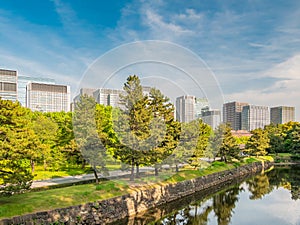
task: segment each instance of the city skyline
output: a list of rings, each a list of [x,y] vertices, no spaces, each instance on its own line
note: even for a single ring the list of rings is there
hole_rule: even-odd
[[[299,108],[300,93],[298,89],[300,82],[300,32],[298,19],[300,14],[300,2],[295,0],[281,1],[247,1],[243,2],[235,1],[192,1],[184,3],[180,1],[153,1],[149,2],[136,0],[131,1],[125,0],[107,3],[95,1],[62,1],[58,0],[48,1],[20,1],[15,0],[2,2],[0,9],[0,28],[4,31],[0,37],[1,43],[5,43],[0,48],[0,67],[6,69],[18,69],[20,75],[37,77],[42,76],[54,78],[58,83],[68,84],[74,92],[73,98],[84,73],[95,60],[107,52],[121,45],[137,41],[150,40],[162,40],[180,45],[190,50],[200,57],[214,74],[224,95],[224,102],[235,100],[261,105],[291,105]],[[181,85],[181,80],[174,74],[173,82]],[[296,120],[300,121],[300,112],[296,111]],[[109,76],[104,73],[100,76]],[[115,88],[112,84],[109,88]]]

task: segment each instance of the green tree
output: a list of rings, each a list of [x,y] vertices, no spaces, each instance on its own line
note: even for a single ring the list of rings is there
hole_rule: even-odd
[[[151,88],[149,95],[149,106],[152,119],[150,123],[151,133],[150,137],[148,138],[149,146],[149,151],[147,159],[149,160],[148,164],[155,165],[155,175],[158,175],[158,165],[168,158],[176,147],[178,143],[180,128],[180,123],[174,120],[174,114],[175,108],[170,102],[169,98],[163,95],[159,89]]]
[[[5,100],[0,100],[0,195],[10,195],[30,188],[33,177],[30,168],[30,162],[35,157],[33,153],[38,145],[36,136],[30,126],[30,111],[20,106],[20,104]]]
[[[130,180],[134,180],[134,168],[137,167],[137,177],[139,173],[139,166],[145,163],[145,158],[148,154],[149,146],[147,141],[150,136],[150,129],[151,113],[149,107],[147,107],[149,103],[148,97],[143,94],[142,86],[141,86],[139,78],[135,75],[132,75],[127,78],[127,82],[125,83],[123,88],[126,94],[119,97],[124,106],[124,110],[120,110],[113,119],[114,123],[114,130],[116,131],[116,135],[119,141],[119,144],[117,148],[115,148],[114,157],[120,159],[124,163],[131,166],[131,173]]]
[[[286,132],[285,137],[285,141],[284,145],[287,150],[288,148],[288,152],[289,152],[293,154],[298,155],[300,154],[300,123],[294,122],[291,126]]]
[[[105,146],[102,143],[99,136],[96,123],[96,103],[93,98],[86,95],[82,95],[80,99],[76,104],[74,113],[73,118],[73,125],[74,129],[75,139],[84,159],[91,165],[97,184],[99,181],[98,172],[105,174],[107,174],[108,171],[106,167],[106,158],[107,154]]]
[[[231,132],[231,127],[227,124],[220,124],[218,128],[218,130],[219,133],[221,133],[217,135],[222,137],[222,143],[220,147],[218,155],[221,157],[221,161],[227,162],[228,160],[232,160],[233,158],[238,159],[239,157],[240,150],[238,145],[236,141]]]
[[[284,152],[284,138],[285,134],[283,132],[283,128],[282,124],[276,124],[278,125],[272,124],[271,124],[267,126],[266,125],[264,130],[267,131],[269,140],[269,146],[267,150],[268,153],[277,153]]]
[[[267,154],[267,150],[269,147],[269,143],[270,139],[269,139],[267,131],[263,130],[260,128],[252,131],[251,130],[252,135],[248,141],[245,147],[245,149],[250,155],[263,156]]]
[[[53,169],[58,169],[59,166],[63,159],[61,152],[56,148],[57,135],[58,125],[52,119],[48,117],[44,114],[39,112],[35,112],[34,115],[34,120],[32,124],[32,127],[39,140],[41,144],[39,146],[39,154],[44,166],[44,170],[46,170],[49,166]]]

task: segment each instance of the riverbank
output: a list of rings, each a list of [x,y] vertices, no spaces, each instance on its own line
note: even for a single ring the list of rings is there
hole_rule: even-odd
[[[229,170],[201,177],[172,184],[153,185],[136,189],[131,192],[131,193],[105,200],[74,206],[58,209],[45,211],[11,218],[12,219],[4,219],[0,221],[0,225],[13,224],[104,224],[145,211],[162,204],[193,194],[193,193],[227,183],[234,180],[249,176],[271,167],[272,163],[263,163],[258,162],[239,167]]]

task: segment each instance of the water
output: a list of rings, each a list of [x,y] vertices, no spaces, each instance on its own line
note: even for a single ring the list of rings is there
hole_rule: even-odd
[[[159,225],[174,225],[178,224],[183,225],[249,225],[300,225],[300,165],[287,167],[278,167],[265,174],[257,175],[241,183],[221,189],[210,190],[193,195],[151,210],[142,215],[138,215],[133,218],[126,218],[113,224],[136,225],[156,224]]]

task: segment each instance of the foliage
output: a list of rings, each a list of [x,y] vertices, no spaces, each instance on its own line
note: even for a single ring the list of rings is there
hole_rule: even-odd
[[[216,138],[214,139],[216,147],[219,147],[219,152],[218,150],[217,156],[221,157],[221,161],[228,162],[226,161],[230,161],[233,159],[238,159],[240,151],[237,143],[231,132],[231,127],[227,124],[220,124],[217,128],[215,132],[215,136]]]
[[[76,105],[74,114],[73,119],[75,138],[76,137],[77,144],[83,156],[88,162],[91,166],[94,172],[95,177],[97,184],[99,181],[97,172],[100,172],[105,174],[107,173],[106,162],[106,149],[104,145],[103,145],[101,141],[98,133],[95,119],[96,115],[96,103],[93,98],[86,95],[82,95],[80,100]]]
[[[268,133],[264,130],[260,128],[252,131],[251,130],[252,135],[248,141],[246,145],[245,150],[249,155],[260,156],[264,156],[267,154],[267,150],[269,147],[269,140]]]
[[[38,143],[36,136],[30,126],[30,111],[24,108],[18,103],[13,103],[13,102],[0,99],[0,195],[11,195],[17,192],[20,192],[30,187],[33,177],[30,170],[30,161],[34,159],[35,155],[32,153],[36,150]]]

